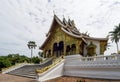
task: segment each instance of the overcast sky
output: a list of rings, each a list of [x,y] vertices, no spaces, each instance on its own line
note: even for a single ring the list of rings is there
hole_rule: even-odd
[[[14,53],[18,53],[23,55],[30,56],[30,51],[27,46],[27,42],[32,40],[35,41],[38,46],[37,47],[34,52],[34,55],[38,55],[37,54],[39,50],[38,47],[43,43],[46,37],[45,36],[45,35],[48,31],[52,22],[53,16],[53,11],[55,11],[55,14],[61,19],[63,18],[63,14],[66,19],[68,19],[69,16],[69,18],[75,21],[76,26],[80,31],[81,32],[86,32],[90,33],[90,36],[95,37],[105,37],[107,36],[109,31],[113,30],[114,26],[119,24],[120,22],[120,0],[0,0],[0,55],[5,55]],[[106,51],[106,54],[110,54],[112,52],[116,52],[116,45],[112,43],[110,49]]]

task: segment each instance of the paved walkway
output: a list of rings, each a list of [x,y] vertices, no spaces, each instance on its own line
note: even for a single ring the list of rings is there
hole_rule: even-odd
[[[61,77],[51,80],[45,82],[120,82],[120,81],[114,80],[108,80],[94,79],[89,79],[85,78],[73,77]]]
[[[0,82],[38,82],[33,79],[24,77],[23,77],[11,75],[5,74],[0,74]]]
[[[81,82],[79,81],[84,82],[120,82],[120,81],[110,80],[104,80],[90,79],[83,78],[73,77],[61,77],[51,80],[45,82]],[[0,74],[0,82],[38,82],[34,79],[23,77],[17,76],[5,74]]]

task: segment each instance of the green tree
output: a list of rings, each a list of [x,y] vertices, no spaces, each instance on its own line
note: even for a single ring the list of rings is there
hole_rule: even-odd
[[[44,57],[43,51],[41,54],[41,57]]]
[[[15,65],[15,63],[21,63],[26,62],[24,61],[30,62],[30,58],[27,57],[27,56],[16,54],[9,54],[7,57],[7,59],[11,61],[12,65]]]
[[[30,62],[30,58],[27,57],[27,56],[16,54],[10,54],[7,56],[0,56],[0,70],[1,72],[2,68],[6,68],[12,65],[15,65],[17,63],[21,63],[26,62],[24,61]]]
[[[39,57],[43,57],[43,52],[38,51],[40,52],[38,52]]]
[[[1,56],[0,61],[0,69],[3,68],[5,68],[11,66],[11,64],[10,60],[6,59],[8,58],[2,58]]]
[[[109,32],[110,34],[111,41],[116,43],[117,50],[117,54],[119,50],[118,43],[120,39],[120,24],[117,26],[114,27],[116,28],[112,29],[114,30]]]
[[[13,66],[14,65],[16,64],[14,63],[21,63],[19,62],[20,58],[20,55],[18,54],[10,54],[9,53],[8,58],[11,62]],[[11,57],[10,55],[11,55],[13,56]]]
[[[40,58],[41,56],[41,52],[39,50],[38,54]]]
[[[29,58],[23,55],[21,55],[19,61],[17,62],[21,63],[26,61],[27,63],[29,59]]]
[[[118,34],[120,40],[120,22],[118,26],[115,26],[115,30]]]
[[[27,45],[30,50],[31,48],[31,64],[32,62],[33,49],[35,49],[36,45],[37,46],[35,42],[36,41],[29,41]]]
[[[37,57],[33,57],[32,60],[33,63],[38,64],[40,63],[40,59]]]
[[[13,57],[13,54],[7,54],[9,55],[6,57],[11,58]]]

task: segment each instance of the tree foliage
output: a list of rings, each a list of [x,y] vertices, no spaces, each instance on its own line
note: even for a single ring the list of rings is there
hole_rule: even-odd
[[[16,64],[17,63],[22,63],[26,61],[26,62],[30,62],[30,60],[27,56],[16,54],[10,54],[6,56],[0,56],[0,70],[3,68],[7,68],[8,67]]]
[[[10,54],[6,56],[0,56],[0,72],[2,68],[6,68],[16,64],[17,63],[23,63],[24,62],[31,63],[31,58],[28,57],[23,55],[15,54]],[[32,59],[32,63],[38,64],[38,63],[42,62],[42,59],[38,57],[33,57]]]
[[[40,59],[37,57],[33,57],[32,60],[33,63],[38,64],[40,63]]]
[[[8,67],[12,65],[11,63],[12,62],[7,59],[8,58],[3,59],[1,56],[0,61],[0,68],[4,68]]]
[[[110,34],[111,41],[116,43],[117,49],[117,53],[119,51],[118,44],[118,43],[120,39],[120,24],[117,26],[114,27],[116,28],[112,29],[114,30],[109,32]]]
[[[23,63],[24,62],[31,63],[31,58],[28,57],[23,55],[15,54],[10,54],[6,56],[0,56],[0,72],[2,68],[6,68],[16,64],[17,63]],[[36,56],[37,57],[33,57],[32,59],[32,63],[39,64],[41,61],[42,63],[42,58],[40,58]]]
[[[44,57],[43,52],[38,51],[40,52],[38,52],[39,57]]]

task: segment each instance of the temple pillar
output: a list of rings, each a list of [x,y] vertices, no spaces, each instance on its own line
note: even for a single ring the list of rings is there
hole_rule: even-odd
[[[64,43],[64,57],[66,54],[66,45]]]
[[[53,55],[53,43],[51,46],[51,58]]]
[[[107,42],[108,41],[100,41],[100,54],[104,54],[105,49],[106,51]]]
[[[43,51],[43,55],[45,56],[45,48]]]
[[[79,54],[80,50],[80,46],[78,46],[82,43],[81,42],[79,39],[76,43],[76,54]]]
[[[64,44],[63,55],[64,57],[66,54],[66,44],[65,37],[66,39],[65,35],[66,36],[64,32],[62,32],[63,36],[62,38],[64,42]]]

